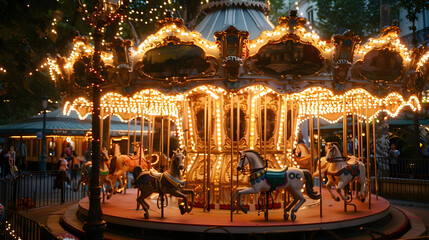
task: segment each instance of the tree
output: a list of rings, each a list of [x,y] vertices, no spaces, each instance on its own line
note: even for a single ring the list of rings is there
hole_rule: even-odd
[[[270,11],[269,18],[272,23],[277,24],[277,19],[282,16],[288,16],[289,14],[286,9],[291,9],[291,2],[287,2],[290,4],[287,7],[284,0],[271,0],[270,3]]]
[[[379,31],[379,0],[340,0],[342,1],[334,0],[316,0],[317,13],[319,21],[316,25],[319,30],[320,30],[322,38],[329,39],[333,34],[342,33],[347,29],[351,29],[357,34],[363,37],[366,37]]]
[[[405,10],[407,14],[406,15],[407,20],[412,24],[409,28],[413,33],[412,43],[415,48],[417,44],[416,29],[415,23],[418,19],[418,14],[423,12],[424,10],[429,9],[429,3],[425,1],[419,0],[398,0],[397,6]],[[414,151],[414,157],[419,158],[421,157],[420,144],[420,135],[419,112],[415,110],[413,117],[414,122],[413,126],[414,132],[413,141]],[[416,74],[416,84],[413,84],[414,89],[410,89],[418,96],[419,100],[421,100],[421,93],[425,88],[427,84],[427,76],[420,74]]]
[[[35,114],[41,110],[41,96],[46,96],[55,102],[60,102],[60,96],[47,71],[40,69],[48,53],[54,56],[58,54],[67,57],[72,47],[73,38],[78,34],[86,36],[92,39],[92,29],[79,10],[78,0],[37,0],[15,1],[0,0],[0,68],[6,71],[0,71],[0,124],[8,123],[27,118]],[[128,9],[128,20],[120,21],[106,29],[106,43],[117,35],[124,38],[143,39],[148,35],[155,32],[155,22],[165,16],[167,10],[177,12],[176,16],[180,17],[187,11],[186,17],[190,19],[196,11],[198,4],[187,4],[196,0],[177,0],[168,5],[162,1],[134,0]],[[96,0],[80,0],[89,7],[96,5]],[[133,27],[138,32],[139,36],[133,35]]]

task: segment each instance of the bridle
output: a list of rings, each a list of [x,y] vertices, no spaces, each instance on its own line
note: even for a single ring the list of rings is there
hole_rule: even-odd
[[[247,172],[251,174],[252,174],[261,170],[265,169],[266,168],[265,166],[261,168],[249,169],[248,170],[243,167],[237,167],[237,170],[240,171],[241,171],[241,173],[245,175],[246,173]],[[250,166],[250,161],[248,156],[246,155],[248,154],[243,153],[240,159],[240,163],[241,162],[247,159],[247,160]]]
[[[335,162],[341,162],[345,161],[346,158],[341,155],[341,157],[332,157],[326,156],[327,163],[328,162],[332,163]],[[335,146],[337,146],[333,143],[331,143],[332,145],[329,149],[329,155],[331,156],[335,156],[336,150]]]

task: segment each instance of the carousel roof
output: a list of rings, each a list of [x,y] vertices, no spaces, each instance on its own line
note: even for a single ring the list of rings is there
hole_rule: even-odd
[[[269,31],[260,31],[266,27],[271,26],[265,18],[261,2],[252,0],[257,6],[249,5],[247,1],[231,1],[229,5],[221,1],[215,1],[217,5],[206,9],[208,14],[195,31],[188,31],[181,19],[167,17],[158,23],[159,30],[135,47],[130,40],[117,39],[101,52],[105,71],[98,77],[103,78],[102,115],[116,115],[124,121],[142,116],[167,115],[179,119],[180,102],[195,94],[205,94],[212,97],[253,90],[257,96],[273,92],[282,98],[299,102],[301,118],[316,114],[331,121],[337,121],[346,114],[355,114],[371,118],[383,110],[395,117],[403,107],[409,106],[414,110],[421,108],[416,94],[427,84],[429,52],[424,48],[409,50],[399,41],[399,27],[392,26],[383,30],[379,37],[362,44],[361,39],[351,31],[332,37],[332,41],[321,40],[305,19],[297,16],[296,12],[291,12],[290,16],[278,18],[279,25]],[[90,89],[90,70],[85,67],[91,60],[93,48],[85,37],[76,37],[72,54],[67,57],[48,58],[48,65],[52,78],[66,98],[65,114],[69,114],[73,110],[78,112],[80,118],[84,118],[91,112]],[[254,20],[244,21],[242,17]]]
[[[223,8],[215,11],[208,14],[196,28],[196,31],[200,33],[203,38],[213,42],[215,41],[214,33],[218,31],[222,31],[226,29],[230,26],[234,26],[239,30],[249,32],[249,39],[255,39],[260,35],[262,31],[271,31],[274,29],[274,25],[268,20],[266,15],[262,12],[256,9],[248,8],[235,7],[233,8]]]

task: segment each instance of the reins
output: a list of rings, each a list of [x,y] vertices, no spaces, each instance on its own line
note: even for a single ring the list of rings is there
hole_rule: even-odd
[[[244,174],[245,176],[246,172],[247,172],[251,174],[252,174],[261,170],[266,169],[266,166],[263,166],[265,167],[251,169],[247,170],[243,167],[241,170],[242,174]],[[250,165],[250,161],[247,155],[248,154],[244,154],[244,158],[248,158],[247,159],[249,163],[249,167]]]
[[[331,163],[336,162],[342,162],[346,160],[346,157],[340,156],[342,157],[334,157],[328,158],[327,156],[326,160]],[[336,156],[335,155],[336,151],[335,146],[335,144],[332,148],[334,149],[330,151],[334,152],[333,153],[332,155]]]

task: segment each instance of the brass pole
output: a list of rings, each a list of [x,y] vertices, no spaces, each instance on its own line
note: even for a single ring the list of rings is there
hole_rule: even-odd
[[[367,170],[368,188],[369,205],[369,209],[371,209],[371,193],[370,172],[371,165],[370,162],[370,144],[369,139],[370,141],[370,137],[369,124],[370,126],[369,117],[369,107],[368,100],[366,100],[366,141],[367,159]]]
[[[232,223],[233,219],[233,197],[232,199],[233,193],[233,155],[234,157],[233,148],[233,100],[233,95],[230,95],[230,137],[231,141],[230,154],[231,157],[230,162],[230,191],[231,197],[230,216],[230,220]]]
[[[263,123],[264,135],[263,140],[264,138],[264,145],[263,143],[264,149],[264,157],[267,161],[267,152],[266,150],[267,146],[266,142],[267,142],[267,110],[267,96],[265,93],[264,98],[264,119]],[[268,199],[267,200],[268,202]]]
[[[376,196],[376,200],[378,200],[378,175],[377,168],[376,151],[376,126],[375,128],[376,120],[374,116],[373,121],[373,145],[374,159],[375,177],[375,182]]]
[[[319,191],[321,195],[322,193],[322,186],[323,180],[322,182],[321,164],[321,160],[320,162],[321,156],[321,141],[320,118],[320,105],[319,94],[318,92],[317,105],[317,119],[318,137],[318,160],[319,178]],[[322,210],[322,201],[323,197],[321,198],[320,199],[320,217],[321,219],[323,215]]]
[[[127,155],[131,154],[130,153],[130,126],[131,118],[128,122],[128,127],[127,142]]]
[[[314,171],[313,163],[314,157],[314,124],[313,115],[310,115],[309,118],[309,130],[310,138],[309,136],[310,150],[310,154],[311,158],[310,163],[310,170],[312,174]]]
[[[238,94],[237,97],[237,121],[236,119],[237,127],[237,132],[236,130],[237,138],[237,164],[238,164],[240,157],[240,130],[241,132],[240,125],[240,100]],[[239,185],[239,173],[237,169],[236,184],[236,189],[238,189]]]
[[[134,119],[134,133],[133,138],[134,136],[133,143],[137,142],[136,141],[136,135],[137,121],[137,117],[138,119],[137,114]],[[133,150],[134,152],[134,149]]]
[[[347,96],[343,95],[343,156],[346,157],[347,155],[347,119],[346,102],[346,97]],[[344,199],[344,211],[347,212],[347,203]]]
[[[206,207],[206,197],[207,193],[206,184],[207,179],[206,176],[206,170],[207,152],[207,97],[205,97],[204,100],[204,135],[203,133],[204,139],[204,148],[203,167],[203,193],[204,191],[203,198],[203,210],[205,213]],[[208,186],[208,181],[207,184]]]
[[[285,97],[284,108],[285,113],[284,122],[284,165],[285,169],[287,165],[287,147],[288,137],[287,139],[288,133],[288,99],[289,98]],[[286,206],[287,201],[286,200],[287,191],[284,188],[283,190],[283,208],[287,207]]]
[[[208,126],[207,130],[208,134],[207,133],[208,139],[208,152],[207,171],[207,210],[210,211],[210,206],[211,190],[211,186],[210,188],[211,183],[210,179],[211,165],[211,148],[212,128],[212,118],[213,120],[212,114],[212,110],[211,112],[212,106],[212,99],[209,95],[208,100],[209,98],[208,107],[208,112],[207,110],[208,116]]]

